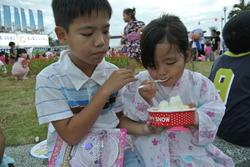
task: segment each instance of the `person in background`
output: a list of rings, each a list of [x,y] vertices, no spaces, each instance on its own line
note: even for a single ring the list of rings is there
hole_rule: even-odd
[[[1,165],[2,159],[4,154],[5,146],[5,140],[4,135],[1,128],[0,129],[0,167]]]
[[[221,35],[220,31],[216,31],[216,35],[220,38],[220,45],[219,49],[220,47],[219,55],[221,55],[223,51],[223,44],[224,42],[222,38],[221,40],[221,36],[219,35]]]
[[[129,64],[129,68],[132,72],[134,75],[136,66],[136,61],[140,63],[141,65],[141,58],[140,41],[141,31],[143,31],[143,26],[144,28],[145,24],[143,21],[140,21],[136,20],[135,13],[136,15],[136,9],[134,8],[132,9],[128,8],[123,10],[123,19],[127,24],[124,29],[124,33],[122,37],[121,42],[123,45],[124,43],[127,45],[128,49]]]
[[[211,58],[210,61],[215,61],[219,55],[220,51],[220,41],[221,43],[220,38],[217,34],[217,32],[214,28],[211,32],[212,34],[211,42],[212,40],[212,47],[213,53]]]
[[[4,52],[3,55],[4,53],[5,60],[5,64],[10,64],[10,61],[8,53]]]
[[[212,144],[216,136],[217,129],[224,114],[225,107],[213,83],[206,77],[199,73],[185,69],[185,64],[189,62],[191,55],[187,29],[177,16],[173,15],[165,14],[160,17],[151,21],[145,28],[143,32],[141,42],[142,64],[148,70],[139,73],[136,77],[138,81],[129,83],[126,88],[123,94],[124,102],[124,112],[127,117],[135,121],[142,123],[150,123],[147,109],[153,107],[158,107],[160,102],[164,100],[169,101],[171,97],[180,96],[184,104],[190,107],[196,107],[194,124],[184,127],[176,127],[154,134],[146,136],[134,136],[133,141],[135,149],[139,156],[140,161],[144,162],[144,166],[148,167],[167,166],[175,167],[179,166],[186,167],[190,166],[197,167],[210,167],[214,166],[235,167],[232,159],[226,155],[220,150]],[[128,131],[131,131],[137,128],[130,124],[126,124]],[[154,80],[163,80],[165,81],[155,83]],[[146,85],[142,88],[137,88],[141,85]]]
[[[219,57],[213,64],[209,78],[212,82],[213,81],[216,87],[219,91],[220,95],[226,106],[226,111],[218,130],[217,136],[224,139],[229,142],[237,145],[250,147],[250,141],[248,135],[250,132],[250,77],[249,69],[250,55],[250,11],[245,11],[238,14],[228,21],[225,25],[223,29],[222,35],[225,43],[229,50]]]
[[[51,58],[53,55],[53,53],[52,53],[50,48],[48,48],[47,52],[45,54],[47,58]]]
[[[16,77],[17,80],[25,80],[29,79],[27,77],[28,73],[30,70],[27,59],[27,53],[25,49],[18,49],[16,58],[16,62],[13,64],[12,69],[12,75]]]
[[[6,64],[5,57],[5,53],[6,52],[2,51],[0,53],[0,61],[1,61],[5,64]]]
[[[210,60],[212,56],[212,48],[210,42],[207,42],[206,44],[205,51],[206,61],[210,61]]]
[[[13,64],[15,63],[16,59],[15,47],[16,47],[14,42],[10,41],[12,42],[9,42],[10,51],[9,49],[10,57],[10,63]]]
[[[15,162],[13,158],[11,158],[4,154],[5,148],[5,139],[4,134],[0,126],[0,167],[14,167]]]

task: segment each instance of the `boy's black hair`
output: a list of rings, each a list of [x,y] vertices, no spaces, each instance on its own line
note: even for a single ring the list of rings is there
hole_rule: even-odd
[[[75,19],[81,16],[89,16],[91,15],[93,11],[98,12],[102,11],[106,13],[110,20],[112,13],[112,9],[108,1],[106,0],[53,0],[52,3],[52,7],[56,26],[60,26],[63,27],[68,33],[69,27],[69,26],[74,20]]]
[[[15,45],[15,43],[11,41],[10,43],[9,41],[9,45],[10,47],[14,45]]]
[[[218,32],[214,29],[210,30],[215,33]]]
[[[145,28],[143,32],[140,45],[141,47],[141,57],[144,68],[150,68],[155,69],[156,67],[154,60],[155,49],[157,44],[162,43],[167,40],[171,46],[172,47],[176,47],[178,50],[178,52],[183,54],[186,61],[187,57],[187,52],[190,48],[188,38],[188,32],[185,26],[176,15],[164,14],[159,18],[152,20]]]
[[[127,14],[127,15],[131,16],[131,18],[134,22],[136,19],[135,15],[136,13],[136,9],[135,8],[131,9],[132,8],[126,8],[128,9],[124,9],[123,13]]]
[[[238,14],[229,20],[225,25],[223,29],[223,34],[222,34],[225,44],[232,53],[237,54],[248,52],[250,51],[250,10],[246,11],[244,11]]]

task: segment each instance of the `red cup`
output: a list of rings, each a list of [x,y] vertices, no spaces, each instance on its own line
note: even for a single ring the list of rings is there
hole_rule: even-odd
[[[149,109],[148,109],[150,121],[152,125],[165,127],[169,127],[184,126],[190,125],[194,124],[195,116],[195,112],[196,108],[187,109],[183,110],[167,111],[159,110],[155,108],[151,108]]]

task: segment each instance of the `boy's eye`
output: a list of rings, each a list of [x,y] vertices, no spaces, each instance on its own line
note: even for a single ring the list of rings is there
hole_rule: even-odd
[[[88,37],[92,35],[92,33],[85,33],[80,35]]]
[[[106,34],[109,34],[109,30],[106,30],[102,33]]]

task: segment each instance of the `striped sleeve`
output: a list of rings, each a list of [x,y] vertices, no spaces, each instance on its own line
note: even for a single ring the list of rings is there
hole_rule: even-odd
[[[63,94],[62,90],[63,88],[59,86],[54,82],[52,81],[50,76],[46,77],[47,76],[38,75],[36,79],[36,106],[39,122],[40,124],[44,123],[48,123],[52,121],[64,119],[68,118],[73,116],[73,114],[66,98]]]

